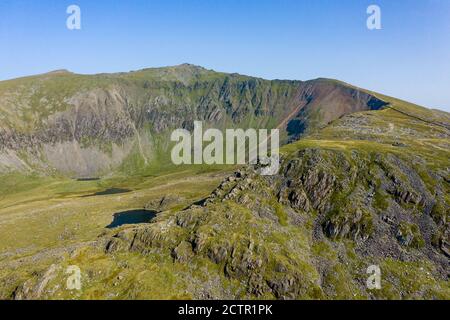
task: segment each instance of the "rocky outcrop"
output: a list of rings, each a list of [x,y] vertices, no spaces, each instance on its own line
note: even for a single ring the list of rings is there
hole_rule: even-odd
[[[146,203],[144,207],[145,210],[149,210],[159,212],[165,211],[178,205],[182,204],[185,199],[182,197],[175,195],[166,195],[159,199],[154,199]]]
[[[165,252],[170,255],[175,263],[195,264],[198,259],[207,258],[211,263],[223,266],[223,275],[227,278],[244,282],[248,295],[256,297],[270,295],[280,299],[293,299],[301,297],[323,297],[324,292],[320,285],[320,267],[313,261],[309,261],[305,256],[294,258],[287,253],[294,249],[299,253],[304,251],[303,244],[296,235],[295,241],[284,240],[289,225],[300,229],[311,222],[309,245],[323,239],[316,233],[317,229],[331,241],[350,239],[354,241],[357,253],[362,259],[370,251],[371,259],[404,259],[412,261],[419,259],[431,260],[437,267],[437,278],[444,277],[448,261],[445,257],[446,251],[439,248],[443,240],[436,246],[432,244],[430,234],[442,229],[448,233],[448,225],[441,227],[429,219],[425,227],[422,216],[427,214],[425,205],[411,209],[403,194],[388,193],[393,172],[374,167],[370,159],[365,159],[359,154],[353,154],[354,159],[358,158],[358,169],[353,166],[341,153],[312,149],[306,149],[296,154],[295,159],[285,159],[279,176],[264,178],[252,171],[239,171],[225,180],[201,205],[194,205],[173,215],[164,214],[151,225],[123,231],[111,240],[105,250],[110,253],[125,250],[147,254]],[[410,181],[404,179],[395,181],[397,185],[406,187]],[[305,267],[312,273],[305,284]],[[275,242],[268,242],[267,236],[277,234]],[[382,207],[378,202],[380,194],[384,194]],[[395,158],[389,157],[383,160],[389,162],[388,158],[395,163]],[[422,210],[418,215],[415,210]]]
[[[302,140],[286,148],[281,157],[280,172],[274,176],[259,176],[258,167],[242,169],[227,178],[204,200],[178,212],[163,212],[150,225],[124,230],[111,239],[105,251],[112,255],[123,250],[152,255],[159,254],[170,256],[175,264],[204,265],[205,261],[214,266],[210,275],[219,275],[227,285],[236,281],[241,284],[241,297],[254,298],[268,297],[282,299],[340,297],[348,295],[370,298],[415,297],[419,295],[436,298],[449,297],[445,284],[448,276],[449,230],[448,217],[450,206],[445,196],[449,191],[446,169],[448,161],[436,163],[436,159],[444,159],[441,149],[427,146],[424,150],[422,141],[407,141],[399,152],[387,136],[382,137],[384,144],[374,144],[371,140],[331,141],[325,128],[322,140]],[[378,292],[367,289],[364,276],[367,264],[380,265],[389,291]],[[200,292],[200,296],[214,296],[213,292]],[[408,275],[401,274],[401,269],[408,269]],[[434,160],[430,162],[427,157],[431,153]],[[430,285],[441,289],[426,289]],[[330,128],[341,126],[339,121]],[[227,293],[227,298],[237,298]],[[410,129],[417,130],[412,124]]]

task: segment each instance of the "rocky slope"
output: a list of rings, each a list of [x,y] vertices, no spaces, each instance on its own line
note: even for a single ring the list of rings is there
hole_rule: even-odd
[[[450,251],[449,242],[449,190],[449,130],[438,125],[412,118],[393,109],[382,111],[356,114],[345,117],[320,132],[284,148],[281,172],[275,177],[261,177],[251,169],[242,170],[227,179],[200,205],[194,205],[183,211],[161,213],[152,225],[126,229],[116,234],[104,247],[110,255],[124,250],[149,255],[158,254],[172,256],[174,264],[186,264],[203,266],[205,259],[219,268],[205,269],[209,276],[200,287],[192,287],[194,297],[221,298],[276,298],[287,299],[310,298],[409,298],[450,299],[449,272]],[[366,268],[371,265],[379,265],[382,272],[382,290],[369,290],[366,286]],[[226,291],[235,280],[241,284],[235,291]],[[214,285],[209,281],[219,273],[222,282]]]
[[[194,120],[204,120],[207,127],[224,128],[282,128],[284,141],[293,140],[304,133],[323,126],[331,121],[351,112],[378,109],[387,103],[372,94],[336,81],[323,79],[308,81],[271,81],[234,74],[219,73],[188,64],[175,67],[139,70],[135,72],[115,74],[79,75],[61,71],[30,77],[0,82],[0,172],[17,171],[37,171],[77,176],[96,176],[119,170],[135,171],[141,168],[167,161],[169,152],[169,133],[176,128],[192,128]]]

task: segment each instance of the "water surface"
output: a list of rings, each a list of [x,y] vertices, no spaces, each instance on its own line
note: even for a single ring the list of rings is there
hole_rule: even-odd
[[[105,228],[115,228],[123,225],[136,224],[145,223],[149,223],[156,215],[156,211],[139,209],[137,210],[132,210],[115,213],[113,221]]]

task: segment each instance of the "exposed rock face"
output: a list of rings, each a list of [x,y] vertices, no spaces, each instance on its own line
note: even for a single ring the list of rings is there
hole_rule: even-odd
[[[148,202],[145,206],[144,209],[153,211],[160,212],[167,210],[180,204],[183,202],[184,198],[176,195],[166,195],[160,199],[156,199]]]
[[[356,111],[377,109],[386,104],[373,96],[336,81],[322,79],[304,82],[298,81],[270,81],[233,74],[218,73],[189,65],[182,65],[177,67],[144,70],[123,74],[84,76],[63,72],[2,82],[0,88],[0,171],[22,170],[41,170],[81,176],[93,176],[108,173],[136,155],[144,165],[151,164],[158,153],[168,154],[170,131],[176,128],[185,128],[191,130],[195,120],[204,121],[207,126],[222,129],[230,127],[248,128],[250,124],[259,128],[272,128],[278,126],[287,132],[291,140],[314,128],[321,127],[343,115]]]
[[[34,279],[30,279],[24,283],[24,284],[17,288],[13,294],[13,298],[16,300],[29,300],[40,299],[48,283],[54,278],[55,278],[60,268],[56,265],[53,264],[39,277],[37,282],[35,284],[33,280]]]
[[[345,115],[364,110],[378,110],[388,105],[388,103],[372,95],[352,87],[339,82],[327,79],[319,79],[305,82],[298,94],[299,99],[302,101],[303,106],[297,115],[290,120],[287,126],[287,130],[291,141],[299,137],[304,133],[314,129],[323,127],[332,121]]]

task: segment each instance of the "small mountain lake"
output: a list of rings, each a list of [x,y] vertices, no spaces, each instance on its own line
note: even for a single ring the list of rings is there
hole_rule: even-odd
[[[105,227],[111,229],[124,225],[132,224],[149,223],[155,217],[157,212],[155,211],[146,210],[142,209],[132,210],[121,212],[115,213],[113,221],[109,225]]]

